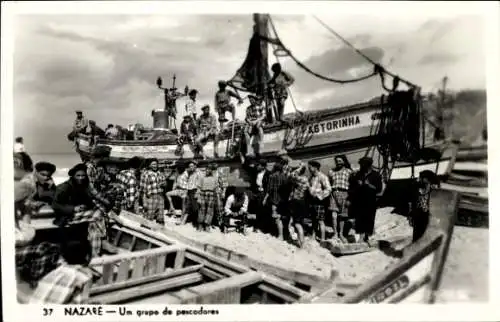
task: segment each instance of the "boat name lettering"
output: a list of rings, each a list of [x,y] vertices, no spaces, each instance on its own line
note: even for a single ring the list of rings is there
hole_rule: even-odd
[[[358,115],[352,116],[334,120],[327,121],[310,125],[308,129],[309,133],[320,133],[327,132],[348,127],[357,125],[361,123],[360,119]]]
[[[408,287],[410,282],[410,281],[407,275],[403,275],[391,283],[386,286],[381,290],[377,292],[374,296],[370,297],[369,302],[370,303],[379,303],[383,302],[389,298],[396,293]]]

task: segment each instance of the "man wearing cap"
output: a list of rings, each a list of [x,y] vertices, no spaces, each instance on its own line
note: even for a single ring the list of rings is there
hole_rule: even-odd
[[[164,189],[166,185],[166,177],[158,170],[158,161],[155,157],[148,160],[148,168],[143,171],[141,175],[139,184],[140,194],[142,197],[143,205],[145,212],[144,214],[146,219],[159,222],[163,221],[165,203],[164,198]]]
[[[249,208],[250,213],[256,214],[256,221],[254,227],[254,231],[260,230],[264,229],[266,225],[264,224],[266,213],[265,214],[266,208],[262,205],[265,195],[265,187],[267,187],[267,183],[269,178],[270,172],[267,168],[267,160],[261,159],[257,162],[253,162],[249,164],[249,162],[245,162],[243,165],[246,173],[248,173],[250,177],[250,187],[251,195],[250,210]]]
[[[320,171],[321,165],[318,161],[312,160],[308,162],[308,166],[310,174],[309,183],[310,204],[312,213],[312,218],[314,223],[313,238],[315,238],[315,233],[316,229],[319,229],[320,237],[320,241],[324,241],[326,237],[326,229],[324,221],[325,219],[325,212],[331,191],[331,186],[328,177]]]
[[[52,176],[56,169],[56,166],[51,163],[47,162],[38,162],[35,166],[35,173],[33,177],[34,179],[35,191],[26,201],[26,206],[32,210],[36,210],[40,209],[43,205],[51,205],[54,199],[55,195],[56,187],[54,182]]]
[[[177,146],[175,154],[182,157],[184,153],[184,149],[183,148],[184,144],[188,144],[193,154],[197,156],[197,152],[195,144],[196,130],[196,126],[192,116],[189,114],[184,116],[183,122],[180,125],[180,134],[177,139]]]
[[[247,157],[250,153],[250,148],[252,145],[252,141],[253,139],[254,155],[259,156],[264,135],[263,124],[265,117],[263,110],[261,106],[262,99],[254,95],[249,95],[248,97],[250,101],[250,106],[247,107],[246,112],[246,116],[245,121],[246,123],[244,131],[247,149]]]
[[[214,149],[214,157],[218,159],[219,131],[215,115],[210,114],[210,109],[209,105],[204,105],[202,108],[202,113],[198,120],[198,127],[197,129],[198,135],[195,142],[202,156],[206,159],[207,157],[203,151],[204,146],[211,137],[213,139]]]
[[[335,161],[336,167],[328,172],[332,187],[332,194],[330,198],[330,209],[332,212],[332,222],[334,230],[334,234],[338,234],[339,238],[342,242],[347,243],[345,227],[345,224],[348,218],[348,202],[347,202],[349,186],[349,179],[353,172],[346,156],[344,154],[335,156]]]
[[[360,169],[351,176],[349,186],[348,199],[350,203],[349,215],[355,219],[355,228],[358,241],[363,241],[369,243],[369,237],[373,235],[374,229],[377,205],[377,195],[382,191],[383,185],[382,178],[379,173],[372,168],[373,159],[369,157],[364,157],[359,160]]]
[[[197,229],[200,230],[209,231],[214,215],[218,215],[222,208],[221,197],[224,189],[224,185],[220,177],[217,173],[217,165],[212,163],[207,166],[205,176],[202,176],[199,181],[199,191],[198,198],[200,207],[198,213]]]
[[[185,109],[186,115],[190,115],[192,119],[192,120],[196,121],[197,111],[197,104],[196,100],[198,91],[195,89],[193,89],[189,91],[188,95],[188,99],[185,105]]]
[[[226,122],[225,113],[227,112],[231,112],[233,122],[235,119],[235,108],[231,101],[231,97],[238,99],[238,105],[241,105],[243,102],[242,98],[236,93],[230,90],[226,89],[227,85],[226,81],[219,81],[218,84],[219,89],[215,95],[215,107],[219,116],[219,121],[222,128],[224,122]]]
[[[129,159],[127,165],[127,169],[120,171],[116,179],[121,184],[123,191],[124,195],[123,196],[121,208],[128,211],[137,213],[138,209],[139,199],[139,192],[138,183],[140,175],[140,169],[144,161],[141,157],[134,157]]]

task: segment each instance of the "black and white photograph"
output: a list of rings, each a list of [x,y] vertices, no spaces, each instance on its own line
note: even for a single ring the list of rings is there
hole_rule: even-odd
[[[369,2],[372,12],[354,0],[340,11],[341,5],[322,1],[316,8],[306,2],[280,2],[292,12],[279,13],[276,4],[226,2],[188,1],[163,3],[166,9],[157,11],[146,2],[128,2],[138,10],[108,11],[110,5],[100,1],[74,5],[37,2],[26,12],[10,12],[10,49],[4,51],[4,31],[2,27],[2,70],[6,63],[10,86],[2,88],[2,280],[15,280],[16,304],[58,305],[175,305],[260,304],[365,304],[369,303],[428,304],[488,304],[492,295],[488,182],[488,135],[487,104],[494,109],[488,70],[499,68],[487,59],[488,44],[499,46],[489,37],[484,7],[498,10],[498,3],[467,3],[462,10],[459,2],[409,3],[406,11],[396,2]]]

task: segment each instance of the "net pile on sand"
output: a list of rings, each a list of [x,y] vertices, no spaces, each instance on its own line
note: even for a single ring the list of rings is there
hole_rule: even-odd
[[[338,270],[340,279],[346,282],[361,283],[381,272],[389,265],[398,259],[386,255],[378,250],[367,253],[336,258],[326,249],[320,246],[318,242],[308,239],[303,249],[297,247],[266,234],[250,232],[245,236],[234,231],[224,235],[217,230],[206,232],[197,231],[190,225],[176,226],[173,221],[168,220],[166,225],[170,228],[187,237],[205,243],[226,248],[246,255],[250,258],[283,268],[324,277],[329,278],[332,270]],[[406,219],[390,212],[391,208],[385,208],[378,211],[376,219],[376,238],[381,239],[393,236],[406,236],[411,235],[411,229]]]

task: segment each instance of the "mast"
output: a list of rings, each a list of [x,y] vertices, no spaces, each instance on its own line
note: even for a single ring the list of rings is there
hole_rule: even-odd
[[[268,42],[264,40],[260,40],[260,53],[258,61],[257,77],[258,87],[256,93],[262,97],[264,97],[265,107],[268,116],[270,113],[270,103],[267,93],[267,86],[266,86],[268,79],[266,79],[267,71],[269,70],[268,61]],[[253,13],[254,27],[254,32],[256,33],[265,39],[269,39],[268,21],[269,19],[267,14]]]

